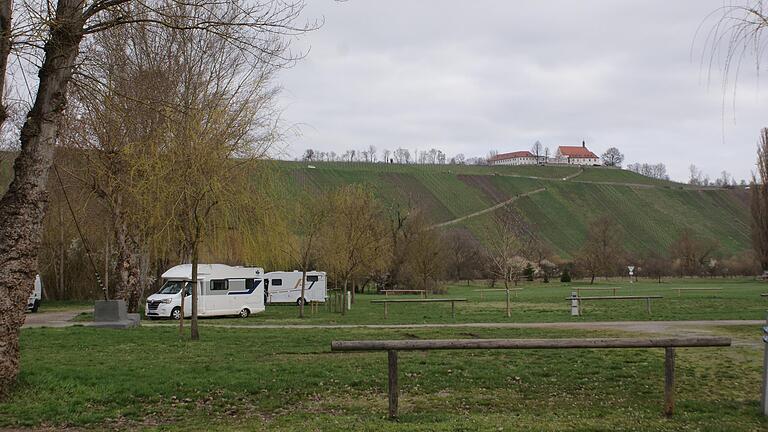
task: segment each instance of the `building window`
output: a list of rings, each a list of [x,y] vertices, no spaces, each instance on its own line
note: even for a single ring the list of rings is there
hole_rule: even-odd
[[[228,281],[226,280],[211,280],[211,291],[224,291],[228,290]]]
[[[282,279],[271,279],[271,285],[274,286],[282,286]]]

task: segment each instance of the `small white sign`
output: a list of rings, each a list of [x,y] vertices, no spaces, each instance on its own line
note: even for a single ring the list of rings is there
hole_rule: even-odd
[[[628,266],[629,274],[629,275],[633,275],[633,272],[635,268],[635,266]]]

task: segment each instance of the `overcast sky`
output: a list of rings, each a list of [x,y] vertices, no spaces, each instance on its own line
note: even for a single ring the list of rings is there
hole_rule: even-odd
[[[368,147],[417,150],[439,148],[450,155],[483,156],[493,149],[503,152],[529,149],[537,139],[554,150],[559,145],[578,145],[583,140],[597,154],[616,146],[626,155],[626,162],[664,162],[673,178],[686,181],[691,162],[714,178],[724,169],[740,179],[748,177],[753,169],[758,132],[768,121],[768,86],[759,87],[753,63],[747,64],[739,79],[735,107],[730,98],[725,103],[719,67],[708,80],[708,68],[700,65],[703,37],[696,38],[696,30],[709,13],[723,5],[723,0],[662,0],[456,1],[352,0],[342,3],[325,0],[310,0],[304,17],[325,19],[323,27],[297,41],[296,49],[310,49],[307,58],[281,75],[286,122],[296,125],[302,134],[289,138],[287,154],[297,158],[306,148],[340,152]]]

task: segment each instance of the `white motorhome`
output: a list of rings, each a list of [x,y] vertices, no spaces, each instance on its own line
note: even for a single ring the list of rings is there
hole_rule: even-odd
[[[35,276],[34,284],[34,288],[33,292],[29,296],[27,304],[27,310],[34,313],[38,311],[39,306],[42,300],[42,282],[39,274]]]
[[[264,301],[263,269],[256,267],[236,267],[220,264],[198,264],[198,316],[204,317],[217,316],[238,315],[244,318],[253,313],[263,312],[265,308]],[[185,288],[184,309],[184,317],[191,316],[192,304],[191,264],[183,264],[171,268],[161,275],[165,283],[160,290],[147,298],[145,314],[149,319],[162,318],[181,319],[181,290]]]
[[[303,302],[325,302],[327,294],[326,276],[325,272],[312,271],[306,272],[305,296],[302,299],[301,292],[302,272],[298,271],[287,272],[277,271],[265,273],[264,278],[265,284],[264,284],[266,304],[285,303],[295,303],[299,305]]]

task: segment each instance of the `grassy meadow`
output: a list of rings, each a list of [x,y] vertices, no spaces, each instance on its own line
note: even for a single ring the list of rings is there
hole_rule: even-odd
[[[523,289],[511,294],[511,318],[506,317],[505,292],[487,292],[482,294],[476,290],[488,288],[487,284],[480,283],[448,285],[446,294],[433,295],[429,298],[464,298],[468,301],[456,303],[456,318],[451,318],[451,303],[411,304],[394,304],[389,306],[388,319],[384,320],[383,305],[370,303],[375,299],[384,299],[384,295],[370,294],[357,294],[351,310],[345,315],[329,311],[328,306],[321,306],[314,315],[307,306],[305,319],[298,319],[296,305],[280,305],[268,306],[266,311],[246,318],[217,318],[201,319],[202,325],[334,324],[423,324],[492,322],[572,322],[650,320],[725,320],[764,319],[768,304],[768,298],[762,298],[760,294],[768,291],[768,287],[764,283],[744,278],[734,279],[717,278],[713,279],[698,279],[670,280],[660,284],[646,279],[632,285],[626,280],[600,281],[594,285],[582,282],[563,284],[559,282],[543,283],[522,283],[517,287]],[[576,288],[602,288],[617,287],[616,295],[661,295],[665,298],[651,300],[651,315],[647,314],[645,300],[596,301],[584,302],[585,309],[581,317],[570,316],[570,301],[566,300]],[[721,291],[683,291],[678,295],[676,288],[698,288],[721,288]],[[581,296],[598,296],[613,295],[610,291],[582,291]],[[389,299],[415,299],[415,295],[389,295]],[[152,324],[169,324],[168,320],[156,320]]]
[[[330,330],[204,329],[201,342],[182,341],[172,328],[141,328],[125,331],[75,327],[62,329],[29,329],[22,332],[22,370],[20,381],[9,402],[0,403],[0,427],[43,428],[178,430],[275,430],[298,431],[372,430],[381,431],[410,430],[529,430],[533,431],[598,430],[666,431],[689,430],[716,431],[763,431],[768,425],[758,413],[760,365],[759,328],[717,328],[717,334],[729,335],[743,342],[731,348],[677,349],[677,414],[669,420],[662,416],[663,350],[499,350],[400,352],[400,417],[396,422],[386,419],[386,353],[330,353],[330,341],[349,339],[593,337],[627,336],[619,333],[553,330],[485,329]]]

